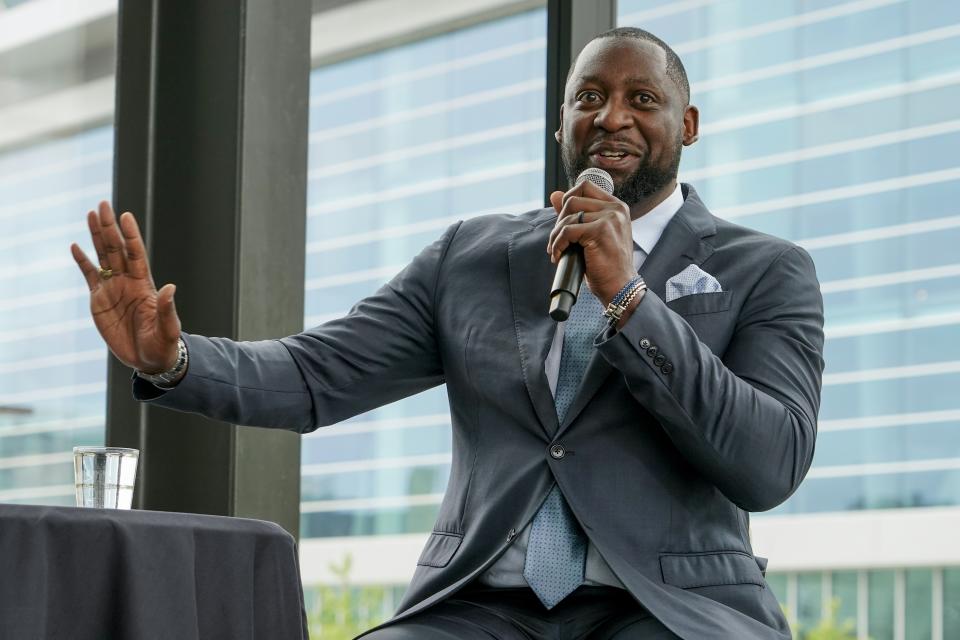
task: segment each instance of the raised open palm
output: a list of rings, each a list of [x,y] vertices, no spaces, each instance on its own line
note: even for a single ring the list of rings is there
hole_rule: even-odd
[[[99,212],[90,211],[86,217],[101,269],[91,262],[76,243],[71,244],[71,252],[86,280],[90,291],[90,308],[96,326],[112,353],[123,363],[146,373],[155,373],[169,369],[177,361],[177,343],[181,326],[173,301],[175,285],[167,284],[158,291],[152,278],[140,230],[132,213],[122,213],[118,222],[110,204],[105,201],[99,203]]]

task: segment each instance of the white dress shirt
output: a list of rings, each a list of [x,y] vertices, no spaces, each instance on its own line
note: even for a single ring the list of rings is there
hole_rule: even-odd
[[[632,222],[632,234],[634,242],[634,265],[638,271],[647,257],[659,240],[666,226],[684,202],[679,182],[674,191],[665,199],[648,212]],[[523,570],[530,531],[529,523],[502,556],[478,578],[481,583],[494,587],[523,587],[528,586],[523,574]],[[624,588],[592,543],[588,541],[584,584],[595,586],[610,586]],[[555,395],[562,350],[565,323],[558,323],[552,344],[544,364],[551,393]]]

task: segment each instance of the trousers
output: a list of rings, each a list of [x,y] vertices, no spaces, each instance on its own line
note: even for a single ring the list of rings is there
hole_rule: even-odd
[[[650,614],[625,590],[612,587],[582,585],[552,609],[548,611],[530,588],[493,588],[474,582],[445,600],[421,612],[392,625],[363,636],[362,640],[679,640],[679,636],[672,633]]]

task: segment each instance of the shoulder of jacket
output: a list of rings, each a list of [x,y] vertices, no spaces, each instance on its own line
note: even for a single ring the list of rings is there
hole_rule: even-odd
[[[490,231],[521,230],[525,227],[535,227],[553,218],[553,208],[540,208],[520,213],[506,213],[486,214],[465,219],[461,228],[476,231]]]
[[[526,231],[553,219],[553,209],[538,209],[518,214],[487,214],[466,219],[460,224],[455,238],[457,242],[482,240],[496,244],[500,242],[506,243],[511,235],[519,231]]]
[[[716,234],[708,240],[717,249],[751,254],[755,256],[764,256],[772,262],[784,254],[794,249],[798,249],[805,253],[804,249],[799,245],[789,240],[725,220],[714,216],[716,223]]]

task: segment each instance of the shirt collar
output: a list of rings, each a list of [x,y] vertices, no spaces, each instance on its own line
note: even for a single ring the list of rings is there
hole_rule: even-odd
[[[650,254],[660,238],[665,228],[672,218],[685,202],[679,181],[674,191],[665,199],[644,215],[632,221],[632,234],[634,242],[648,255]]]

